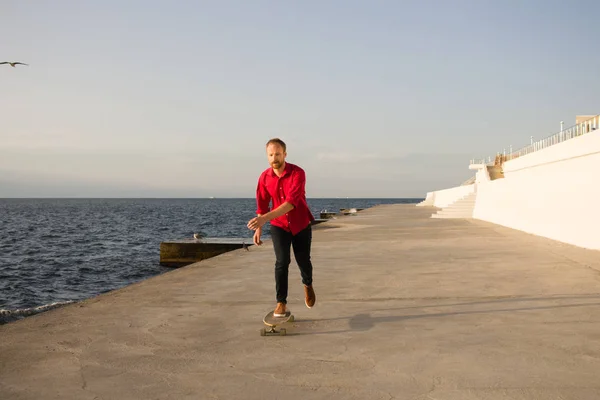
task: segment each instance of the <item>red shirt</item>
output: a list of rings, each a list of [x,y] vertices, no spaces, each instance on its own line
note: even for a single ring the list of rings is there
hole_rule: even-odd
[[[281,216],[270,221],[271,225],[280,227],[290,232],[294,235],[306,228],[315,218],[308,207],[305,194],[305,187],[306,179],[304,170],[298,166],[286,162],[284,170],[280,177],[275,174],[272,168],[269,168],[260,175],[256,191],[257,210],[257,214],[263,215],[270,211],[269,206],[271,199],[273,203],[272,211],[285,202],[291,203],[294,207],[291,211]]]

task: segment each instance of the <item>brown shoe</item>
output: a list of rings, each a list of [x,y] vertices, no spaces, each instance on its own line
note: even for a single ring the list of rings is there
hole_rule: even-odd
[[[285,317],[287,312],[286,306],[284,303],[278,302],[276,307],[274,311],[274,317]]]
[[[314,291],[312,285],[308,286],[304,285],[305,293],[305,303],[308,308],[312,308],[314,305],[316,301],[316,296]]]

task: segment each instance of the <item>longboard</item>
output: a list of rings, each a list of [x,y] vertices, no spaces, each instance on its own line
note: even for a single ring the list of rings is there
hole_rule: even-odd
[[[274,310],[268,313],[263,319],[264,324],[269,327],[269,329],[263,328],[260,331],[261,336],[264,336],[273,334],[277,334],[281,336],[286,336],[286,328],[281,328],[280,330],[276,330],[275,327],[282,324],[286,322],[294,322],[294,317],[289,310],[284,317],[276,317],[272,314],[274,314]]]

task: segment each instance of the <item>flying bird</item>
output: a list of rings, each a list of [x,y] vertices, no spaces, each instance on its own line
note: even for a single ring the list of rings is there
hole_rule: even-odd
[[[21,62],[0,62],[0,66],[2,64],[8,64],[13,67],[15,67],[17,65],[29,65]]]

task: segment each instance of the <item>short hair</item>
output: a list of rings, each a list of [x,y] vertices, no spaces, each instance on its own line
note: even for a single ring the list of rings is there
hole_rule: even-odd
[[[272,138],[274,139],[271,139],[267,142],[266,147],[267,147],[271,144],[276,144],[280,145],[283,149],[284,152],[286,152],[286,145],[281,139],[277,138]]]

